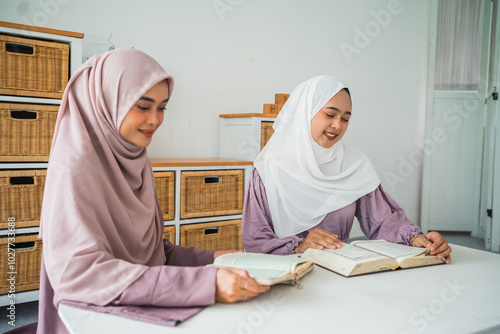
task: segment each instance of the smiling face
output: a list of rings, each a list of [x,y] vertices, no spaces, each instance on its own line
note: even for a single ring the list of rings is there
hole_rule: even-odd
[[[348,127],[352,106],[350,97],[346,90],[342,89],[325,104],[322,109],[317,112],[315,116],[311,120],[311,133],[314,140],[321,146],[325,148],[330,148],[342,138]]]
[[[141,97],[129,111],[121,123],[119,131],[120,135],[128,142],[140,147],[146,147],[151,143],[152,137],[157,128],[162,124],[164,117],[164,113],[168,99],[168,94],[169,90],[167,80],[162,80],[154,86]]]

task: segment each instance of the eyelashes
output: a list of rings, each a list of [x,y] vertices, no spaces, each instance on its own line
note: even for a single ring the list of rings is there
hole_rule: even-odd
[[[136,106],[139,110],[144,111],[142,112],[149,111],[150,109],[150,107],[143,107],[139,105],[136,105]],[[165,107],[161,107],[163,108],[157,108],[157,111],[162,112],[166,111],[168,109]]]
[[[325,113],[325,114],[328,118],[333,119],[336,115],[337,114],[333,114]],[[345,122],[349,122],[349,119],[341,118],[341,121]]]

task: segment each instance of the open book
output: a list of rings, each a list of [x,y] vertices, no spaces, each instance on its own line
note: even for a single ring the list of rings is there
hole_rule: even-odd
[[[303,253],[302,257],[314,260],[316,264],[347,277],[369,273],[390,270],[394,270],[398,268],[410,268],[444,263],[444,260],[439,259],[435,256],[428,255],[429,250],[425,248],[421,248],[392,243],[382,240],[360,240],[348,244],[344,243],[342,248],[333,250],[318,250],[310,248]]]
[[[231,267],[246,270],[252,278],[254,278],[259,284],[270,285],[281,283],[285,283],[295,285],[296,281],[312,270],[314,266],[313,260],[300,258],[295,255],[289,256],[283,256],[267,254],[249,253],[240,252],[227,254],[217,257],[212,266],[223,267]]]

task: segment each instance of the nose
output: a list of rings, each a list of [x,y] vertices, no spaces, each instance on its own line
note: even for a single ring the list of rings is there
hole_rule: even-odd
[[[158,115],[156,111],[151,111],[148,116],[147,119],[147,123],[153,125],[157,125],[159,123],[159,119]]]
[[[332,120],[331,125],[331,127],[336,130],[340,130],[341,128],[341,122],[340,117],[336,117]]]

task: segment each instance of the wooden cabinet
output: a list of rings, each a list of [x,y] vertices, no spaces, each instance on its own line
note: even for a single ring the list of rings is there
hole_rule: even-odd
[[[220,158],[235,159],[253,161],[270,138],[274,132],[272,127],[277,114],[265,114],[223,114],[219,115],[220,119]]]
[[[240,235],[241,217],[243,206],[243,197],[245,189],[252,166],[252,162],[246,161],[214,158],[216,159],[151,159],[155,178],[155,184],[160,205],[162,209],[165,227],[163,236],[175,244],[213,250],[236,249],[242,249]],[[32,227],[16,227],[16,235],[17,241],[30,246],[32,250],[24,249],[23,256],[30,260],[30,269],[34,266],[39,267],[42,243],[35,237],[38,233],[39,211],[35,224],[24,225]],[[3,163],[2,167],[8,169],[0,172],[0,181],[3,173],[25,176],[26,172],[22,169],[27,165],[23,163]],[[18,290],[16,297],[16,303],[38,300],[38,290],[33,290],[22,292]],[[40,178],[45,175],[46,163],[33,163],[29,165],[37,169],[30,172]],[[0,231],[0,244],[4,245],[2,249],[7,248],[8,229]],[[29,282],[25,280],[20,288],[33,289],[38,289],[38,282]],[[9,301],[7,295],[0,295],[0,305],[7,305]],[[0,261],[0,266],[7,267],[7,256]],[[31,278],[37,280],[39,273],[33,273],[32,269],[29,273]],[[23,271],[26,266],[23,259],[23,267],[19,266],[19,271]],[[36,192],[30,191],[35,198],[39,198]],[[33,222],[32,217],[28,215],[27,222]],[[0,291],[4,291],[7,287],[0,286]],[[31,236],[31,239],[25,241],[26,236]],[[183,183],[183,179],[192,181]],[[1,272],[7,272],[3,267]]]
[[[165,220],[165,229],[169,228],[172,243],[187,246],[194,246],[200,249],[220,250],[229,249],[242,249],[240,234],[241,218],[244,193],[252,166],[252,161],[247,161],[215,158],[211,159],[188,158],[184,159],[169,158],[164,159],[151,159],[155,177],[164,173],[172,173],[174,182],[173,198],[168,199],[175,204],[170,212],[171,220]],[[161,210],[165,213],[164,206]]]
[[[0,285],[0,305],[6,305],[10,303],[9,292],[15,292],[15,303],[20,303],[37,300],[39,283],[42,240],[37,238],[46,169],[60,99],[71,74],[75,72],[82,63],[82,42],[83,34],[4,22],[0,22],[0,129],[0,217],[0,248],[2,252],[0,260],[0,269],[2,281]],[[11,285],[4,276],[10,273],[15,277],[15,285]]]

